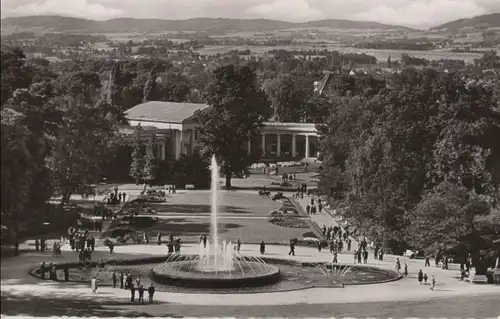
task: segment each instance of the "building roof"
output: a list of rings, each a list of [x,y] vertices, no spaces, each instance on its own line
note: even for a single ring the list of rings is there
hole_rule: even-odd
[[[209,106],[205,104],[189,103],[166,102],[160,101],[150,101],[135,106],[127,111],[126,112],[126,118],[130,120],[163,122],[168,123],[177,123],[181,124],[194,115],[195,111],[204,109]]]

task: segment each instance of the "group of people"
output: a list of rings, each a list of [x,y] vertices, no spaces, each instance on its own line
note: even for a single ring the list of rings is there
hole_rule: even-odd
[[[110,193],[108,198],[107,196],[106,199],[106,204],[109,206],[115,206],[120,204],[126,201],[126,193],[124,192],[122,193]]]
[[[94,237],[90,235],[89,231],[87,230],[80,229],[70,226],[68,230],[68,237],[71,249],[78,252],[87,249],[94,251],[95,249],[95,245],[96,241]]]
[[[309,202],[306,206],[306,211],[308,214],[309,215],[314,215],[318,212],[321,213],[323,209],[323,203],[320,197],[317,197],[317,200],[315,196],[311,196],[310,203],[309,205]],[[317,202],[317,206],[316,204]]]
[[[302,199],[304,198],[304,194],[306,194],[308,189],[307,184],[304,182],[297,186],[297,190],[295,196],[296,198],[300,198]]]
[[[171,234],[168,235],[168,240],[166,244],[168,251],[169,254],[174,253],[180,253],[180,250],[182,245],[182,241],[180,237],[175,237]],[[157,237],[158,245],[161,245],[162,241],[162,237],[160,233],[158,233]]]
[[[285,182],[291,181],[295,181],[296,179],[296,174],[294,173],[295,174],[290,174],[284,173],[282,176],[282,180]]]
[[[45,238],[37,239],[39,238],[35,239],[35,248],[36,252],[44,252],[47,248],[47,243]],[[60,256],[62,252],[61,247],[64,243],[63,239],[62,237],[61,241],[55,241],[52,245],[52,253],[56,256]]]
[[[427,285],[428,277],[429,276],[425,273],[423,273],[422,269],[420,269],[417,276],[418,283],[421,285]],[[434,275],[433,275],[431,279],[431,285],[430,290],[435,290],[436,283],[436,279]]]
[[[35,246],[36,252],[40,252],[38,251],[44,252],[46,250],[47,246],[46,239],[42,237],[41,239],[35,239]]]
[[[48,271],[49,275],[48,279],[51,280],[56,281],[57,279],[57,270],[54,264],[52,263],[51,263],[47,266],[44,261],[42,263],[38,271],[41,277],[41,279],[45,279],[45,275]]]
[[[127,197],[127,194],[124,192],[119,192],[119,190],[117,186],[115,186],[112,193],[109,194],[109,197],[106,197],[106,202],[108,206],[115,206],[125,202]]]
[[[115,271],[112,274],[112,285],[114,289],[119,285],[121,289],[130,290],[131,294],[131,302],[136,302],[136,290],[137,292],[137,301],[144,304],[144,292],[147,291],[148,293],[148,300],[150,304],[154,301],[155,287],[152,282],[146,290],[138,277],[134,280],[132,274],[124,274],[122,271],[118,277]],[[95,284],[95,290],[97,287]],[[95,280],[95,277],[92,279]]]
[[[96,239],[90,235],[89,231],[77,228],[70,226],[68,229],[68,237],[70,246],[72,251],[75,251],[79,253],[78,258],[79,262],[84,264],[88,264],[91,260],[92,253],[95,249]]]
[[[52,246],[53,254],[56,256],[60,256],[62,254],[61,247],[61,242],[56,241],[56,242],[53,243],[53,248]]]

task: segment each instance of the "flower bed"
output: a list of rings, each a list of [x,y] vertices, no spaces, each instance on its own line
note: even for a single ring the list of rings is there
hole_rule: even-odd
[[[294,228],[309,228],[310,226],[305,220],[298,218],[294,216],[287,215],[281,214],[283,215],[276,215],[272,216],[269,218],[269,222],[273,224],[281,227]]]

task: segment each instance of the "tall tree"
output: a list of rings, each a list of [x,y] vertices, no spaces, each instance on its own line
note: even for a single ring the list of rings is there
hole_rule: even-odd
[[[143,180],[144,166],[144,157],[143,150],[141,146],[141,128],[142,127],[138,126],[135,131],[133,143],[133,148],[131,158],[130,172],[130,176],[134,179],[136,184],[140,184]]]
[[[144,162],[143,174],[143,178],[144,182],[151,184],[156,179],[158,166],[157,164],[156,151],[155,137],[153,133],[149,140],[143,162]]]
[[[29,202],[31,184],[33,181],[33,176],[36,169],[31,158],[32,156],[28,148],[28,138],[30,134],[28,128],[23,125],[23,114],[17,112],[8,108],[3,108],[1,112],[1,201],[2,225],[6,225],[10,230],[16,233],[18,226],[18,221],[22,220],[22,214],[25,210],[26,206]]]
[[[417,248],[438,254],[456,252],[459,246],[464,259],[469,251],[473,258],[473,263],[476,267],[476,273],[485,275],[485,270],[477,266],[481,250],[490,250],[493,246],[487,235],[494,235],[493,231],[480,231],[481,218],[488,215],[490,211],[490,205],[484,197],[468,191],[465,187],[452,182],[443,182],[426,194],[415,208],[409,213],[410,226],[407,235]]]
[[[102,158],[107,155],[109,141],[115,136],[114,123],[106,116],[110,110],[99,103],[86,103],[85,98],[81,96],[66,96],[61,98],[59,102],[65,106],[65,111],[62,125],[59,131],[52,158],[52,166],[55,173],[58,188],[62,196],[62,203],[67,203],[71,195],[76,193],[85,194],[89,185],[97,183],[101,177],[101,166]]]
[[[265,94],[258,86],[255,73],[248,67],[236,67],[232,65],[228,65],[215,70],[212,79],[204,93],[206,101],[211,107],[196,113],[195,119],[197,135],[202,146],[202,152],[207,155],[215,154],[221,166],[221,170],[226,179],[226,187],[231,188],[231,180],[234,175],[247,171],[249,167],[261,154],[248,154],[247,142],[259,133],[262,123],[270,116],[270,106]]]
[[[307,115],[307,102],[313,95],[313,81],[308,77],[293,76],[288,74],[280,75],[277,78],[267,81],[264,86],[268,97],[272,104],[274,112],[274,117],[277,121],[286,122],[305,122]]]

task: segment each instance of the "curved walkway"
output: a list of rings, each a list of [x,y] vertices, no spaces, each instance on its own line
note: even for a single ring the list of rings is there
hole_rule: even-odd
[[[245,306],[288,305],[304,303],[311,304],[329,304],[394,301],[417,300],[428,300],[440,297],[445,297],[500,294],[500,287],[492,285],[480,286],[458,281],[456,277],[459,270],[444,270],[433,267],[424,269],[430,277],[435,274],[437,281],[437,289],[432,291],[426,286],[419,286],[416,280],[416,274],[423,265],[423,260],[412,260],[401,258],[402,263],[408,263],[409,277],[393,282],[381,284],[350,286],[343,288],[316,288],[294,291],[274,293],[257,293],[248,298],[248,294],[203,294],[156,292],[155,299],[159,302],[164,301],[181,305],[234,306]],[[38,280],[34,278],[20,285],[16,280],[9,280],[9,272],[17,272],[17,276],[22,275],[18,273],[20,268],[24,269],[25,276],[29,276],[26,267],[16,267],[12,264],[8,268],[2,260],[2,294],[21,295],[31,292],[57,297],[62,295],[78,297],[82,296],[92,297],[90,289],[86,285],[67,283],[56,283]],[[331,254],[326,251],[318,252],[315,248],[297,247],[295,257],[288,257],[288,246],[274,246],[268,245],[266,249],[266,256],[305,261],[331,261]],[[131,255],[161,255],[166,253],[166,247],[154,245],[115,246],[116,258],[122,258],[118,254]],[[114,300],[128,301],[130,293],[124,290],[107,287],[100,287],[98,295],[112,295]],[[395,256],[388,256],[384,262],[369,260],[369,265],[392,269],[395,260]],[[243,245],[241,251],[242,255],[258,255],[259,245]],[[339,254],[339,263],[352,263],[353,257],[349,254]],[[195,253],[195,245],[185,245],[182,249],[182,253]],[[109,257],[106,247],[99,247],[97,255],[104,257]],[[76,253],[69,251],[69,247],[65,246],[63,254],[67,255],[74,254],[76,260]],[[37,265],[32,263],[29,267],[33,268]],[[22,262],[22,257],[17,262]]]

